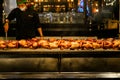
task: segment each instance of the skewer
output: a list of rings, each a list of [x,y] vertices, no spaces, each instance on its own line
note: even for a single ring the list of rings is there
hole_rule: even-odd
[[[8,39],[8,35],[6,31],[5,33],[5,39],[7,42]]]

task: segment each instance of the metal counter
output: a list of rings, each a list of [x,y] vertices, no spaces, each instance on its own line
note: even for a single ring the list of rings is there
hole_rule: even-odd
[[[109,79],[107,78],[111,79],[115,79],[120,78],[120,73],[108,72],[100,72],[102,73],[94,72],[96,73],[88,72],[70,72],[72,73],[65,72],[61,73],[55,72],[47,72],[41,73],[33,72],[27,73],[29,72],[19,73],[21,72],[12,73],[8,72],[10,73],[0,73],[1,74],[0,77],[2,79],[94,79],[92,80],[97,79]]]
[[[120,55],[120,51],[118,50],[101,50],[103,49],[97,50],[69,50],[51,49],[53,50],[45,49],[6,49],[4,50],[0,50],[0,72],[0,78],[8,79],[9,78],[34,78],[38,79],[49,78],[87,78],[120,78],[120,58],[119,60]]]
[[[6,48],[8,49],[1,49],[0,52],[0,78],[3,79],[23,78],[27,78],[32,79],[30,78],[36,79],[57,78],[120,78],[120,58],[119,60],[120,54],[120,50],[114,50],[110,49],[106,50],[101,49],[93,50],[71,50],[67,49],[61,50],[59,48],[57,49],[45,49],[41,48],[35,49],[22,48],[12,49]],[[72,37],[79,39],[83,37]],[[61,37],[57,37],[55,38],[60,38],[61,40]],[[65,38],[70,38],[68,37],[62,37]],[[45,38],[49,38],[51,37],[47,37]],[[2,39],[4,39],[3,37]]]
[[[104,57],[120,57],[120,50],[114,50],[110,49],[106,50],[102,49],[90,50],[71,50],[67,49],[61,50],[59,48],[57,49],[45,49],[41,48],[35,49],[23,48],[19,48],[17,49],[8,49],[0,50],[0,57],[3,58],[7,57],[8,56],[10,58],[14,57],[14,58],[18,57],[19,58],[28,58],[26,57],[30,58],[33,57],[31,58],[36,57],[34,58],[39,57],[37,58],[42,57],[57,57],[57,58],[61,56],[62,57],[98,57],[98,58],[102,57],[106,58]]]

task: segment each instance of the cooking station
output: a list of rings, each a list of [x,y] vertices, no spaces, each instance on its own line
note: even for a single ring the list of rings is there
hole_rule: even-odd
[[[17,6],[16,4],[16,0],[1,0],[0,3],[1,14],[0,39],[0,79],[47,79],[68,78],[83,79],[110,78],[120,78],[120,40],[119,31],[120,33],[119,24],[119,8],[118,8],[120,0],[33,0],[28,0],[35,4],[36,8],[35,8],[38,12],[39,13],[39,17],[43,32],[44,36],[44,40],[43,41],[25,40],[16,41],[15,37],[16,31],[16,20],[11,21],[9,25],[10,27],[8,33],[5,33],[4,30],[3,26],[5,19],[8,15],[12,8]],[[83,1],[84,5],[83,6],[83,12],[79,11],[81,4],[82,1]],[[51,9],[55,8],[56,10],[55,12]],[[36,32],[38,37],[40,36],[39,35],[36,30]],[[43,43],[44,41],[44,45],[42,44],[38,44],[42,42]],[[63,9],[66,11],[61,11],[59,10]],[[57,40],[53,40],[54,37]],[[59,42],[60,39],[60,44]],[[47,42],[47,47],[46,45]],[[68,48],[65,47],[67,46]]]
[[[46,78],[44,79],[49,78],[120,78],[119,73],[120,71],[119,66],[120,68],[119,62],[120,64],[120,58],[119,60],[120,54],[120,50],[108,49],[91,49],[87,50],[77,49],[74,50],[66,49],[61,50],[60,48],[54,49],[50,49],[38,48],[34,49],[24,48],[17,48],[9,49],[11,48],[0,49],[0,69],[1,67],[0,73],[0,77],[3,78],[26,78],[39,78],[37,79]],[[84,39],[87,37],[72,37],[75,39],[79,39],[84,38]],[[52,38],[50,37],[45,37],[45,39]],[[61,39],[61,37],[57,37],[55,38]],[[65,38],[71,38],[69,37],[62,37]],[[95,36],[94,38],[96,38]],[[3,39],[5,39],[4,37]],[[9,37],[8,39],[10,39]],[[13,37],[12,39],[14,39]]]
[[[120,69],[118,67],[120,66],[119,63],[120,51],[118,50],[80,50],[76,51],[72,50],[55,50],[37,49],[32,50],[28,49],[10,49],[6,50],[0,50],[0,54],[1,60],[0,59],[1,68],[0,77],[3,78],[7,79],[14,78],[27,78],[34,79],[39,78],[37,79],[46,78],[44,79],[51,78],[91,78],[120,78],[120,72],[119,74]],[[112,67],[116,67],[112,69],[111,69]],[[76,68],[75,66],[76,64]],[[111,63],[112,62],[114,63]],[[100,66],[102,67],[99,67]],[[44,67],[46,68],[43,68]],[[51,67],[53,68],[50,68]],[[67,76],[69,77],[66,77]]]

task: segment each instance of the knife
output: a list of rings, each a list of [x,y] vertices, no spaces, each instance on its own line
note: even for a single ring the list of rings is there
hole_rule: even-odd
[[[5,33],[5,39],[7,42],[8,39],[8,35],[6,31]]]

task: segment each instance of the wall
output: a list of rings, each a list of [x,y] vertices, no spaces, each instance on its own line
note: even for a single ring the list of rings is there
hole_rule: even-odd
[[[6,14],[7,16],[13,8],[17,7],[16,2],[16,0],[4,0],[4,10]]]

